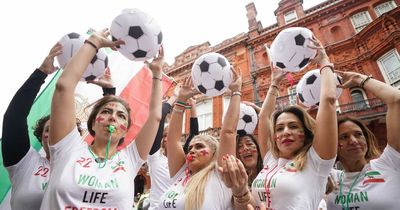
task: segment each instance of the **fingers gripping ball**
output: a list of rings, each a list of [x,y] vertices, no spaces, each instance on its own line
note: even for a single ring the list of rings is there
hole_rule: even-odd
[[[240,109],[239,120],[237,127],[237,133],[240,135],[253,134],[258,122],[258,117],[256,112],[253,107],[249,106],[245,104],[241,103],[240,105]]]
[[[193,82],[196,89],[205,95],[212,97],[221,95],[227,90],[228,86],[232,83],[233,77],[232,73],[230,69],[230,64],[228,60],[222,55],[217,53],[208,53],[201,56],[194,62],[191,73]]]
[[[285,71],[292,72],[296,72],[300,71],[306,67],[312,59],[316,56],[316,50],[308,48],[309,45],[313,46],[313,43],[309,40],[313,35],[312,31],[306,28],[300,27],[292,27],[283,30],[279,33],[272,43],[270,51],[271,53],[271,59],[274,66],[279,68]]]
[[[74,32],[64,35],[59,42],[62,46],[62,54],[58,55],[57,58],[60,67],[64,68],[73,55],[77,53],[79,49],[84,43],[85,37],[77,33]],[[101,48],[98,53],[93,57],[86,70],[82,76],[80,81],[88,81],[93,80],[103,75],[105,70],[108,65],[108,58]]]
[[[319,69],[315,69],[308,72],[302,77],[296,87],[296,94],[299,100],[304,106],[309,107],[313,106],[314,105],[319,105],[320,99],[321,84],[320,71]],[[339,98],[342,92],[342,88],[337,88],[336,91],[336,98]],[[341,78],[336,74],[334,74],[336,78],[336,84],[338,85],[342,83]]]
[[[111,31],[112,39],[114,41],[119,39],[123,40],[125,44],[118,47],[118,51],[123,55],[130,60],[138,61],[142,61],[150,59],[154,57],[157,53],[162,43],[163,36],[160,27],[154,18],[153,18],[139,9],[126,9],[120,14],[113,19],[110,30]]]

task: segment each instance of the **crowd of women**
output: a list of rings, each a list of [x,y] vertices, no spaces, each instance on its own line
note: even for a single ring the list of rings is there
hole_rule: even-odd
[[[133,142],[123,149],[118,149],[132,123],[130,112],[136,110],[115,94],[115,89],[106,82],[92,82],[103,87],[104,97],[94,103],[86,126],[94,141],[88,145],[82,138],[80,124],[75,115],[74,92],[79,80],[93,57],[100,48],[107,47],[114,48],[125,43],[120,40],[109,40],[109,30],[102,30],[91,35],[67,65],[58,80],[52,101],[51,114],[39,120],[34,131],[47,155],[43,157],[30,146],[27,123],[27,116],[35,98],[47,76],[55,71],[54,58],[62,52],[62,45],[55,44],[41,66],[36,69],[15,95],[4,115],[2,145],[3,162],[8,171],[12,184],[11,205],[13,209],[71,210],[132,209],[134,201],[134,179],[143,164],[147,161],[151,182],[148,209],[223,210],[269,209],[282,210],[286,209],[317,210],[322,199],[326,198],[327,209],[365,210],[382,209],[398,209],[400,202],[397,198],[400,188],[400,91],[372,77],[349,71],[336,71],[319,40],[311,39],[313,45],[308,47],[318,50],[314,61],[319,67],[322,81],[320,102],[315,120],[300,106],[290,106],[280,110],[274,110],[280,84],[286,73],[272,67],[271,83],[262,106],[259,111],[258,137],[251,135],[238,136],[236,128],[239,118],[242,84],[241,73],[233,68],[234,81],[229,87],[231,97],[219,136],[198,135],[194,96],[199,94],[194,88],[190,77],[186,78],[168,101],[162,103],[162,89],[161,82],[164,52],[162,47],[151,63],[146,63],[152,73],[152,85],[148,118]],[[342,77],[342,88],[360,87],[380,98],[387,105],[386,124],[387,145],[383,151],[378,150],[374,134],[359,120],[352,117],[338,118],[336,111],[336,85],[334,72]],[[191,109],[191,133],[182,145],[181,140],[185,109]],[[168,112],[171,116],[166,127],[164,126]],[[340,162],[341,168],[335,167]]]

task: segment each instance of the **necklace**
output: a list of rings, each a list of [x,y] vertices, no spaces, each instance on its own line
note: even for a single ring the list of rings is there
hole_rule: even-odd
[[[265,177],[265,180],[264,185],[266,193],[267,199],[266,203],[267,207],[267,209],[269,209],[271,204],[271,198],[270,187],[271,181],[276,174],[279,170],[280,168],[275,171],[275,170],[278,166],[278,164],[277,164],[270,170],[269,170]],[[270,172],[275,172],[271,175],[270,179],[268,179],[268,175],[272,173]]]
[[[348,210],[349,208],[349,200],[348,198],[354,186],[357,182],[360,176],[362,171],[360,171],[353,181],[351,185],[350,186],[349,191],[346,195],[344,199],[345,199],[346,204],[346,208],[345,208],[343,203],[341,203],[342,207],[342,209]],[[343,178],[344,172],[342,172],[340,176],[339,183],[340,187],[339,192],[339,198],[341,198],[343,194],[342,195],[343,182],[344,182]]]
[[[96,157],[96,156],[92,150],[91,149],[89,145],[88,149],[89,147],[89,151],[93,157],[96,163],[97,162],[99,164],[99,168],[104,168],[107,162],[109,154],[109,149],[110,147],[112,132],[114,132],[110,130],[110,135],[107,143],[106,150],[106,156],[103,162],[102,158]],[[114,153],[113,157],[115,155]]]

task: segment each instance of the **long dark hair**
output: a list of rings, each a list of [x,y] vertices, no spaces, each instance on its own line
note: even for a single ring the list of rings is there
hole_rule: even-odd
[[[259,145],[256,139],[253,135],[249,134],[244,134],[246,135],[238,135],[236,139],[236,156],[239,157],[238,150],[239,152],[239,144],[243,137],[249,137],[254,144],[256,145],[257,153],[257,159],[256,170],[256,174],[257,174],[262,170],[263,166],[263,160],[261,156]]]
[[[126,109],[128,113],[128,130],[131,125],[131,119],[130,115],[131,111],[129,104],[126,102],[121,98],[117,96],[112,95],[108,95],[104,97],[95,102],[91,105],[88,107],[93,106],[93,108],[88,118],[87,125],[88,130],[91,136],[92,134],[93,138],[95,136],[95,132],[92,128],[93,124],[95,120],[96,116],[102,107],[108,103],[112,102],[116,102],[122,104]]]

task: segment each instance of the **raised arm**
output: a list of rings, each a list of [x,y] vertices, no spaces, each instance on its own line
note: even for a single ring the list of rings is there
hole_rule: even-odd
[[[218,158],[217,156],[218,165],[221,167],[224,155],[231,155],[236,156],[236,146],[237,126],[239,118],[241,97],[242,79],[240,74],[238,74],[232,67],[232,71],[234,76],[234,80],[229,86],[230,91],[232,92],[232,96],[230,100],[229,105],[224,118],[220,134],[220,145],[218,151]]]
[[[393,87],[389,85],[378,80],[374,79],[370,76],[363,75],[355,72],[346,72],[336,71],[342,76],[343,82],[343,86],[341,87],[347,88],[357,86],[363,88],[368,91],[372,93],[379,98],[386,104],[388,108],[386,116],[387,136],[387,140],[388,144],[399,152],[400,152],[400,125],[399,121],[400,117],[400,91]]]
[[[189,146],[190,143],[194,136],[198,135],[199,133],[199,127],[198,122],[196,105],[196,101],[194,98],[190,98],[189,100],[190,106],[191,104],[190,115],[190,131],[188,136],[183,147],[185,154],[187,154]]]
[[[269,149],[268,144],[272,137],[271,135],[272,131],[271,132],[272,126],[272,121],[271,117],[275,109],[276,99],[278,97],[279,89],[279,85],[286,73],[279,69],[273,67],[272,63],[270,63],[271,71],[271,83],[262,105],[261,110],[259,114],[259,119],[258,128],[259,136],[258,141],[260,149],[261,156],[263,159]],[[265,46],[266,51],[270,61],[270,56],[269,47]]]
[[[180,142],[182,131],[183,116],[185,111],[184,107],[179,106],[175,106],[172,111],[171,118],[168,128],[167,141],[167,152],[168,150],[167,156],[168,160],[169,172],[171,177],[175,176],[175,175],[185,163],[186,157],[182,146]],[[180,89],[179,94],[177,98],[177,103],[185,103],[186,105],[188,99],[194,96],[198,92],[194,88],[190,77],[187,77],[184,82]]]
[[[323,47],[319,41],[312,39],[313,44],[314,43],[315,47],[310,46],[310,48],[318,49],[317,55],[314,61],[320,65],[321,79],[321,93],[319,107],[316,118],[316,125],[313,142],[312,146],[320,157],[326,160],[331,159],[335,157],[337,152],[338,136],[337,120],[336,109],[336,81],[334,73],[333,66],[330,62],[328,57]]]
[[[32,106],[35,98],[45,80],[48,75],[54,72],[57,68],[53,65],[55,56],[61,54],[62,46],[57,42],[52,48],[40,67],[34,71],[16,93],[10,103],[4,115],[3,121],[2,140],[2,148],[3,162],[5,167],[14,165],[20,161],[26,154],[29,150],[30,146],[27,121],[27,117]]]
[[[101,77],[96,80],[91,80],[86,82],[89,84],[93,84],[97,85],[101,87],[103,91],[103,96],[111,95],[115,95],[116,93],[116,89],[113,82],[111,74],[111,71],[109,67],[107,67],[104,72],[104,73]]]
[[[152,62],[147,64],[153,74],[151,95],[150,99],[149,114],[148,118],[138,134],[135,141],[137,146],[140,157],[144,160],[147,159],[147,155],[148,155],[155,139],[160,122],[161,118],[162,104],[162,67],[164,63],[164,50],[162,45],[159,52],[158,57],[154,58]]]
[[[98,50],[103,47],[111,47],[115,49],[116,46],[124,43],[121,40],[115,41],[108,40],[107,38],[110,33],[105,29],[101,31],[93,33],[88,39],[88,40],[71,59],[66,66],[62,74],[57,82],[55,91],[53,96],[52,105],[49,140],[50,145],[54,145],[64,137],[76,126],[76,122],[74,98],[74,92],[78,82],[85,71],[88,65]]]

